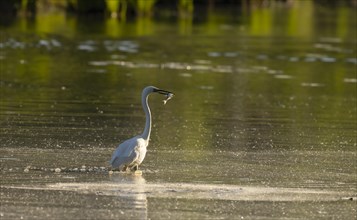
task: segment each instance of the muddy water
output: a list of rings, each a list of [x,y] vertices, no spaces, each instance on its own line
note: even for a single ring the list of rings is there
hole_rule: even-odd
[[[194,24],[191,35],[183,35],[170,24],[154,23],[156,32],[142,36],[138,34],[126,34],[114,37],[103,32],[88,34],[80,31],[73,36],[56,31],[44,33],[30,29],[25,32],[17,22],[2,30],[1,47],[0,155],[1,169],[1,218],[33,218],[160,219],[194,219],[215,218],[238,219],[266,219],[317,218],[356,219],[356,121],[356,63],[355,19],[347,22],[343,33],[331,33],[328,27],[322,25],[303,33],[282,33],[273,28],[271,33],[256,32],[249,22],[240,26],[229,20],[216,27],[216,32],[205,32],[207,27],[202,24]],[[176,96],[164,106],[159,95],[151,95],[150,101],[153,117],[153,131],[147,155],[141,167],[143,176],[116,173],[110,176],[108,172],[108,161],[117,144],[141,132],[145,121],[140,104],[140,92],[145,85],[154,85],[174,92]],[[317,22],[334,22],[316,14]],[[122,27],[132,31],[134,24],[129,23]]]

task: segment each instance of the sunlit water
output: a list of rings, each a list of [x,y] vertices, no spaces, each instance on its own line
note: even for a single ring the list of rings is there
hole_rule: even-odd
[[[74,38],[58,33],[42,34],[24,33],[8,29],[2,30],[0,46],[1,74],[0,138],[1,186],[1,217],[56,217],[71,218],[75,217],[160,219],[241,218],[328,218],[351,219],[356,217],[356,139],[357,131],[356,82],[356,42],[349,33],[343,37],[328,33],[324,27],[307,36],[292,36],[256,35],[230,22],[221,24],[219,32],[211,35],[199,35],[203,25],[195,24],[191,35],[176,34],[173,24],[160,25],[161,30],[166,35],[111,37],[79,33]],[[150,101],[153,117],[153,131],[146,159],[141,166],[142,176],[127,174],[108,174],[108,161],[118,143],[141,132],[145,121],[140,102],[141,89],[148,84],[175,92],[175,97],[164,106],[160,95],[151,95]],[[355,24],[352,20],[346,30],[350,31]]]

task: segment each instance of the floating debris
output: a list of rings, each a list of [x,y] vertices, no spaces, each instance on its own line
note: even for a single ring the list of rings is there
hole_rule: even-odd
[[[111,169],[110,168],[104,167],[90,167],[83,165],[84,166],[71,168],[64,167],[50,168],[44,167],[26,166],[23,171],[26,173],[30,172],[31,171],[42,171],[46,172],[48,171],[56,173],[61,173],[61,172],[65,173],[76,172],[80,173],[87,172],[107,172]],[[13,168],[9,168],[8,171],[12,172],[13,171],[18,170],[20,169]]]

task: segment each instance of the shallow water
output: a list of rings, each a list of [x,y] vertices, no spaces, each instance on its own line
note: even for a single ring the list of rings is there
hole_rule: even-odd
[[[201,219],[205,218],[266,219],[317,218],[356,219],[356,148],[357,144],[356,63],[355,19],[346,20],[343,31],[330,32],[336,21],[327,19],[335,11],[315,9],[315,24],[326,23],[301,32],[287,29],[278,19],[270,29],[254,28],[254,16],[262,16],[268,12],[258,8],[253,14],[251,20],[239,25],[227,15],[219,15],[226,19],[210,28],[203,23],[193,23],[189,33],[181,33],[173,23],[151,22],[155,31],[142,34],[130,32],[138,23],[129,22],[120,28],[127,31],[113,36],[93,24],[94,32],[90,33],[69,26],[67,33],[56,30],[44,31],[40,19],[36,29],[24,29],[20,21],[1,29],[0,131],[1,195],[0,214],[2,218],[90,218],[107,219],[122,218],[145,219]],[[147,155],[141,167],[144,175],[118,174],[108,175],[108,164],[111,154],[118,143],[141,132],[145,123],[140,103],[140,94],[143,87],[150,84],[172,91],[176,94],[165,106],[161,101],[165,98],[152,94],[150,101],[153,117],[153,130]],[[281,9],[268,10],[273,16],[295,12]],[[353,15],[352,9],[343,8],[345,14]],[[87,25],[86,21],[79,21],[80,25]]]

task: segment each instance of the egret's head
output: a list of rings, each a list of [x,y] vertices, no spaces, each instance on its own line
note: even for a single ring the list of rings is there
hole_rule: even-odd
[[[169,99],[170,100],[174,95],[173,93],[165,90],[157,89],[153,92],[156,92],[160,94],[164,94],[166,97],[165,101],[164,99],[163,102],[165,105]]]
[[[153,86],[148,86],[146,87],[145,87],[143,91],[143,95],[145,96],[145,94],[154,93],[152,92],[157,93],[167,96],[166,97],[165,101],[164,99],[164,104],[167,104],[165,103],[175,95],[171,92],[164,90],[158,88]]]
[[[143,94],[147,94],[155,92],[156,93],[162,94],[168,96],[166,95],[172,94],[174,93],[164,90],[163,90],[153,86],[148,86],[144,88],[143,93]]]

